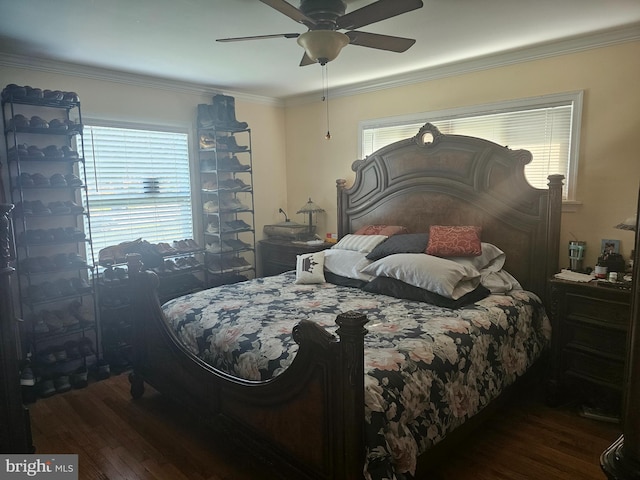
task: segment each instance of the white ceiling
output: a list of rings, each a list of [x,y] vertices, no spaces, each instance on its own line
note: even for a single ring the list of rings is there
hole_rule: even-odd
[[[0,0],[0,54],[7,58],[29,57],[51,61],[72,63],[208,86],[212,88],[273,98],[285,98],[319,91],[322,87],[321,66],[298,67],[303,52],[294,39],[276,39],[231,43],[214,42],[216,38],[296,32],[303,33],[306,28],[257,0]],[[424,8],[364,27],[362,31],[415,38],[418,42],[406,52],[401,54],[348,45],[328,67],[329,83],[333,88],[422,71],[448,64],[602,32],[640,30],[640,0],[424,0]],[[347,12],[368,4],[371,0],[349,0]]]

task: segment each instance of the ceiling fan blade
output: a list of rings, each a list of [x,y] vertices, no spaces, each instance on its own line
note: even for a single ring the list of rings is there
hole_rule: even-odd
[[[306,15],[300,10],[284,0],[259,0],[263,3],[271,7],[292,19],[297,22],[305,25],[310,28],[316,25],[316,22],[311,18]]]
[[[407,38],[370,33],[358,31],[350,31],[345,33],[350,39],[350,44],[401,53],[409,49],[417,40]]]
[[[337,25],[339,29],[355,29],[420,8],[424,5],[421,0],[380,0],[372,4],[366,6],[344,15],[337,20]]]
[[[300,67],[305,66],[317,63],[318,62],[314,62],[305,52],[299,65]]]
[[[275,34],[254,36],[238,37],[218,39],[215,41],[222,42],[233,42],[240,41],[255,40],[277,38],[296,38],[301,34],[297,33],[286,33],[282,34]]]

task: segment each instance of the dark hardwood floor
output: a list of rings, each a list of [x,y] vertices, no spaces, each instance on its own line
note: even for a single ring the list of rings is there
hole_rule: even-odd
[[[88,388],[72,391],[35,402],[30,407],[34,443],[38,453],[79,453],[79,479],[254,480],[269,480],[276,478],[267,467],[240,452],[226,438],[217,438],[204,426],[149,387],[141,400],[131,401],[127,376],[123,374],[90,384]],[[451,456],[450,460],[431,473],[429,479],[446,480],[575,480],[604,479],[599,466],[599,454],[620,435],[620,425],[581,418],[571,406],[553,409],[546,406],[533,395],[523,395],[498,414],[499,420],[482,427]]]

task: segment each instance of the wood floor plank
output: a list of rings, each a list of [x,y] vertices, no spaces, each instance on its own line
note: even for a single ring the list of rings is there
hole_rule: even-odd
[[[79,479],[84,480],[276,480],[278,474],[225,439],[217,436],[201,422],[149,387],[141,400],[131,400],[127,375],[117,375],[104,381],[92,383],[86,388],[39,400],[30,406],[33,437],[38,453],[77,453],[79,457]],[[603,475],[599,466],[599,454],[620,435],[620,426],[580,417],[572,406],[551,409],[533,395],[516,401],[466,440],[449,460],[429,472],[428,479],[436,480],[603,480]]]

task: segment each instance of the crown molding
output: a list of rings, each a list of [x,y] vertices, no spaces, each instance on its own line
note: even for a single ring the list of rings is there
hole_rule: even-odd
[[[332,98],[368,93],[505,66],[629,42],[640,40],[640,22],[621,27],[568,38],[560,40],[459,61],[406,73],[340,87],[332,87],[331,92]],[[0,67],[11,67],[79,77],[201,96],[225,93],[247,102],[284,107],[317,102],[321,91],[310,92],[302,95],[280,98],[267,97],[234,91],[211,85],[191,83],[163,78],[136,74],[47,59],[0,53]]]
[[[540,44],[528,47],[520,48],[428,68],[417,71],[377,79],[352,85],[331,88],[331,94],[333,98],[367,93],[465,74],[495,68],[585,51],[640,40],[640,22],[617,28]],[[285,106],[292,106],[317,102],[320,97],[320,91],[284,98]]]
[[[177,81],[160,77],[148,76],[120,71],[95,67],[67,62],[63,62],[47,59],[9,54],[0,52],[0,67],[12,67],[49,73],[66,75],[135,86],[201,96],[204,95],[227,94],[251,103],[269,104],[277,106],[283,106],[283,100],[275,98],[248,94],[209,85]]]

